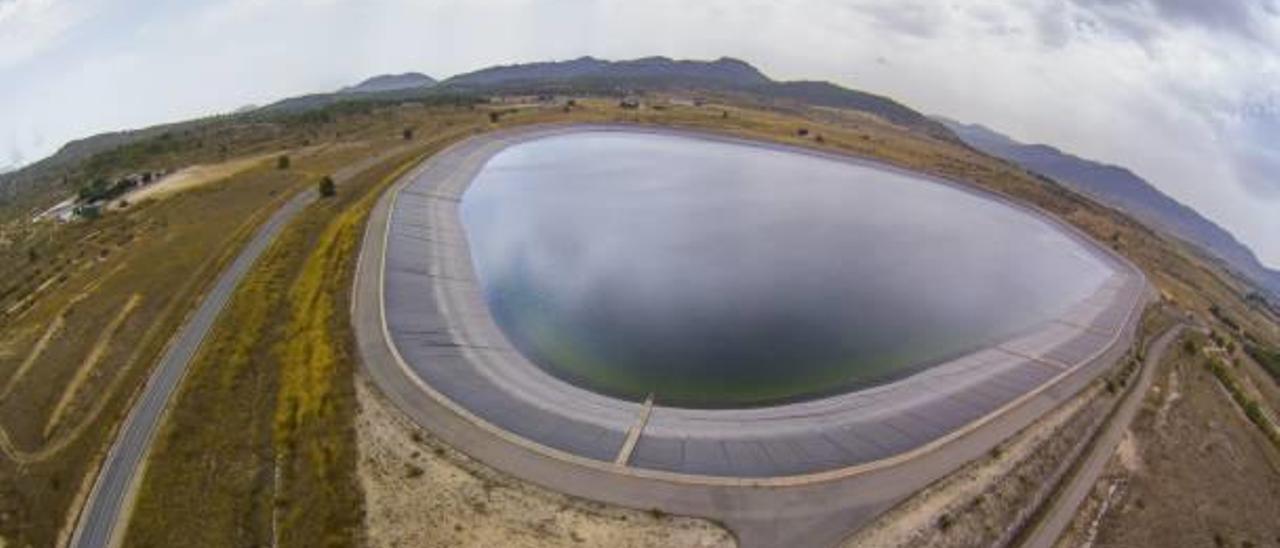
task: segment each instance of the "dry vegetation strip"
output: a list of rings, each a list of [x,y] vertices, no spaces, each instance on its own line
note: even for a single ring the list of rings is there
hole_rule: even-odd
[[[1221,360],[1211,357],[1206,360],[1205,367],[1210,370],[1225,389],[1235,404],[1242,410],[1245,415],[1277,449],[1280,449],[1280,433],[1264,413],[1261,404],[1245,392],[1235,375]]]
[[[64,314],[59,314],[53,319],[32,348],[28,351],[28,355],[6,382],[0,393],[0,399],[7,397],[19,380],[23,378],[44,352],[53,336],[61,330],[65,323]]]
[[[139,294],[133,294],[124,303],[117,314],[104,329],[100,332],[99,336],[59,398],[45,425],[44,434],[46,438],[62,417],[72,399],[83,385],[86,379],[107,351],[108,347],[116,333],[124,322],[137,307],[143,297]]]
[[[362,498],[355,477],[353,347],[346,316],[347,289],[362,224],[379,192],[418,154],[410,152],[378,165],[341,184],[336,197],[313,204],[289,225],[244,281],[190,371],[153,451],[126,536],[129,546],[215,546],[269,544],[301,546],[350,545],[359,537]]]
[[[354,342],[349,326],[347,295],[365,219],[384,188],[406,171],[413,163],[405,162],[389,174],[375,169],[381,179],[371,192],[365,188],[360,200],[345,209],[326,227],[290,292],[291,319],[284,342],[278,350],[281,362],[280,387],[276,408],[274,436],[281,481],[276,487],[276,537],[298,546],[344,543],[359,535],[361,497],[354,476],[356,452],[352,420],[356,411],[353,378],[355,367]]]

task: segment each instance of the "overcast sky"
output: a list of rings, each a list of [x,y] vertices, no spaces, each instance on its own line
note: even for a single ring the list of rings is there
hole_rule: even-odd
[[[692,58],[739,57],[780,79],[822,79],[894,97],[922,111],[987,125],[1025,141],[1049,143],[1086,157],[1123,165],[1233,231],[1273,267],[1280,267],[1280,7],[1277,1],[1187,0],[864,1],[802,0],[629,0],[468,0],[248,0],[163,2],[79,0],[0,0],[0,165],[27,163],[49,154],[66,141],[102,131],[143,126],[267,103],[290,95],[334,89],[378,73],[417,70],[440,78],[492,64],[593,56],[615,59],[652,55]]]

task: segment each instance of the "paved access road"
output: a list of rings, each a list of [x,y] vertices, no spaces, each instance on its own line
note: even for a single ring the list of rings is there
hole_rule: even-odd
[[[1075,516],[1080,505],[1096,483],[1132,421],[1152,383],[1157,368],[1167,349],[1183,330],[1185,326],[1180,324],[1172,327],[1157,339],[1147,354],[1141,371],[1136,382],[1126,394],[1125,398],[1112,416],[1077,470],[1058,491],[1048,510],[1022,544],[1023,548],[1051,548],[1069,525]]]
[[[234,260],[218,277],[214,285],[195,311],[179,329],[153,371],[139,398],[134,404],[109,452],[79,517],[70,545],[76,548],[96,548],[119,545],[122,541],[131,503],[140,482],[151,443],[162,421],[169,403],[197,351],[241,280],[289,222],[317,197],[309,188],[288,200],[260,227]],[[355,163],[335,173],[334,178],[338,184],[407,149],[410,145],[404,145]]]
[[[450,387],[432,382],[471,384],[466,375],[423,379],[421,367],[467,366],[451,357],[462,349],[491,372],[496,367],[468,334],[473,325],[484,322],[485,310],[465,304],[477,296],[468,295],[466,273],[456,268],[466,262],[440,262],[440,257],[465,251],[458,244],[455,225],[429,226],[433,220],[411,215],[395,215],[398,196],[445,215],[457,208],[457,200],[452,190],[478,170],[475,152],[500,145],[513,131],[470,138],[439,154],[405,176],[373,209],[362,248],[353,295],[353,321],[365,371],[387,396],[415,422],[467,454],[516,477],[571,495],[641,509],[658,508],[671,513],[704,517],[725,523],[737,536],[741,546],[831,546],[900,500],[978,457],[1074,395],[1123,354],[1132,339],[1134,321],[1126,321],[1119,340],[1096,358],[1066,369],[1042,386],[925,451],[888,458],[852,473],[840,473],[783,482],[754,478],[714,478],[683,476],[616,463],[614,450],[595,459],[555,450],[486,422],[445,395]],[[403,308],[409,293],[385,294],[392,285],[401,286],[406,276],[434,280],[417,288],[443,313]],[[433,259],[423,268],[401,269],[385,263],[391,245],[431,250]],[[403,340],[418,356],[437,357],[422,363],[407,364],[393,335],[409,333]],[[548,440],[561,434],[554,423],[547,423]],[[472,390],[477,397],[496,394]]]

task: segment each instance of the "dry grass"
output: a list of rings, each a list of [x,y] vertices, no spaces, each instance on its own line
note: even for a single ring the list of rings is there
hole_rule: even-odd
[[[113,339],[124,322],[140,303],[142,296],[135,293],[127,298],[114,318],[104,326],[93,346],[64,389],[50,413],[44,429],[44,438],[48,438],[50,433],[62,418],[72,400],[85,384],[89,376],[95,372],[97,365],[109,348]]]
[[[302,181],[287,174],[247,173],[240,177],[183,195],[161,204],[144,204],[90,223],[63,226],[43,244],[44,255],[24,266],[54,283],[7,318],[0,339],[19,352],[0,360],[0,374],[8,388],[0,404],[0,426],[13,446],[0,465],[0,535],[25,544],[52,545],[84,476],[103,449],[130,396],[200,292],[240,240],[277,198]],[[122,319],[111,337],[97,345],[98,337],[121,309],[123,295],[146,294]]]
[[[339,183],[337,197],[316,202],[294,220],[244,281],[190,371],[154,450],[127,534],[128,545],[164,546],[179,542],[188,546],[267,544],[303,546],[350,545],[358,539],[361,496],[354,479],[355,453],[352,424],[354,412],[352,340],[346,322],[345,305],[357,239],[377,190],[388,184],[411,157],[440,143],[424,143]]]
[[[310,145],[307,154],[296,154],[290,170],[277,170],[273,165],[248,168],[233,176],[169,195],[166,199],[136,202],[93,221],[66,224],[38,223],[10,232],[13,223],[5,223],[5,244],[0,246],[0,347],[0,436],[5,453],[0,461],[0,537],[24,545],[55,545],[80,497],[80,489],[101,458],[125,410],[170,337],[212,279],[263,219],[293,191],[312,188],[314,177],[363,158],[400,140],[389,124],[400,124],[396,119],[371,124],[351,124],[350,142],[333,141]],[[120,309],[123,295],[145,294],[107,343],[94,352],[95,340]],[[301,145],[304,137],[284,134],[276,141],[259,146],[274,150]]]
[[[500,473],[459,453],[410,422],[365,379],[356,383],[360,406],[357,420],[360,483],[366,499],[366,544],[373,547],[415,546],[420,547],[528,547],[577,545],[639,548],[644,547],[730,547],[735,542],[725,529],[704,520],[613,507],[565,496]]]
[[[1129,449],[1116,454],[1058,547],[1090,545],[1102,548],[1136,546],[1275,546],[1280,540],[1280,471],[1280,454],[1233,403],[1231,394],[1224,389],[1200,352],[1184,352],[1180,340],[1169,351],[1157,371],[1156,382],[1131,426]],[[1201,335],[1187,332],[1185,336],[1204,342]]]
[[[225,179],[263,164],[277,154],[265,153],[218,163],[189,166],[167,176],[154,183],[140,188],[123,196],[114,203],[114,207],[121,207],[122,203],[140,202],[149,199],[159,199]]]

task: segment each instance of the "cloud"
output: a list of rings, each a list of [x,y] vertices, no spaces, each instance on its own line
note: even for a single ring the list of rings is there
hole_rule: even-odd
[[[1078,5],[1092,11],[1117,29],[1124,31],[1133,39],[1146,40],[1159,33],[1162,27],[1171,25],[1184,29],[1193,29],[1219,35],[1231,36],[1274,48],[1277,28],[1275,19],[1280,10],[1280,4],[1275,0],[1224,0],[1216,1],[1194,0],[1072,0]]]
[[[854,7],[870,18],[876,27],[888,32],[894,32],[922,38],[929,38],[935,36],[947,19],[949,9],[946,4],[936,2],[916,0],[909,0],[893,3],[872,3]]]
[[[0,70],[22,63],[38,55],[54,45],[73,27],[90,14],[89,3],[77,4],[56,0],[0,0]]]

